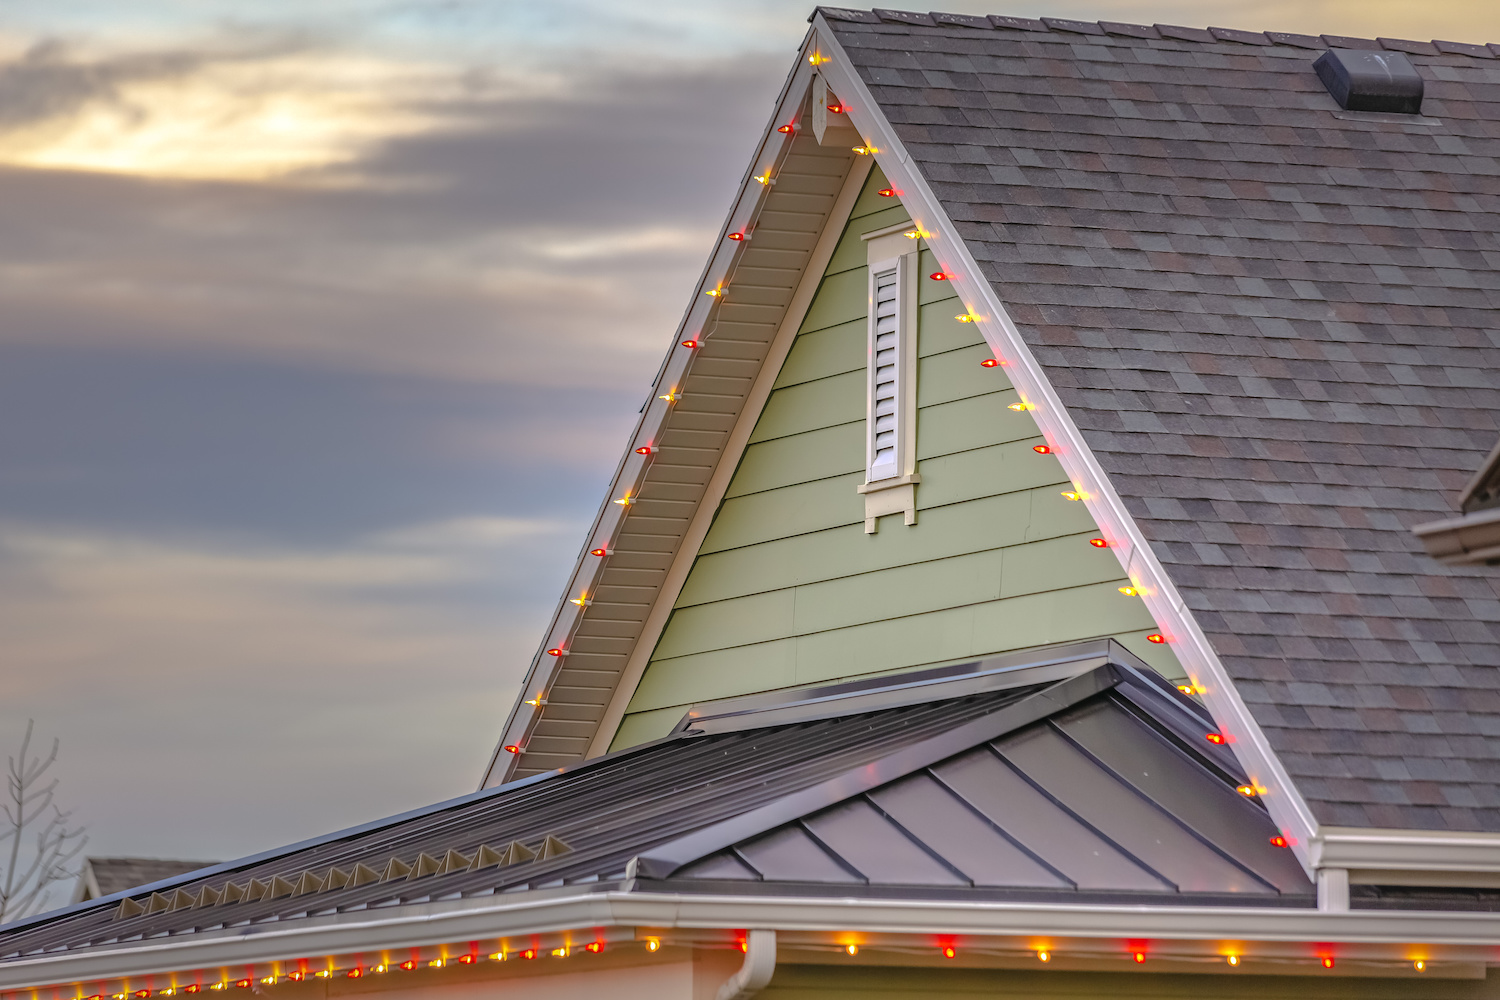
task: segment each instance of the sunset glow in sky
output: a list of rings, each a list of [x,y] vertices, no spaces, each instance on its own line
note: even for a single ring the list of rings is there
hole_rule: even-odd
[[[0,754],[13,752],[28,717],[62,742],[60,797],[91,830],[90,853],[218,859],[249,853],[473,790],[804,31],[811,5],[783,0],[510,2],[499,0],[7,0],[0,8]],[[951,11],[1477,41],[1500,40],[1500,5],[1488,0],[1019,0],[1010,4],[954,2]]]

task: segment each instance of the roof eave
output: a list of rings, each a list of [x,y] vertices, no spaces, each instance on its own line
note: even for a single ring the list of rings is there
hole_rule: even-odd
[[[1215,955],[1218,942],[1291,945],[1283,953],[1313,959],[1313,946],[1339,945],[1342,961],[1403,962],[1413,944],[1444,949],[1443,960],[1483,966],[1500,934],[1500,914],[1417,911],[1357,911],[1333,914],[1311,909],[1237,907],[1092,905],[644,893],[616,887],[584,892],[575,888],[402,907],[383,919],[314,918],[299,926],[155,940],[131,947],[25,959],[0,965],[0,989],[10,990],[224,966],[241,966],[313,956],[368,953],[383,948],[412,947],[525,935],[547,936],[585,929],[639,929],[646,933],[681,931],[686,941],[709,940],[749,927],[774,929],[811,945],[859,935],[926,949],[938,935],[993,954],[1028,953],[1038,938],[1069,938],[1096,955],[1121,957],[1124,941],[1150,940],[1153,957]]]

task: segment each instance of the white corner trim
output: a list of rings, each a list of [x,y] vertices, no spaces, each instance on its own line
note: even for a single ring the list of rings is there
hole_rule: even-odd
[[[1429,555],[1446,564],[1455,565],[1478,565],[1500,559],[1500,508],[1490,508],[1458,517],[1416,525],[1411,530],[1421,540]]]
[[[633,693],[645,671],[731,481],[816,292],[874,162],[867,157],[857,157],[830,210],[829,221],[817,241],[765,359],[723,449],[708,484],[674,556],[666,578],[653,599],[652,606],[587,752],[587,759],[607,753],[621,725]]]
[[[1117,556],[1222,732],[1233,741],[1232,749],[1252,781],[1264,789],[1263,801],[1310,876],[1315,868],[1309,849],[1318,829],[1316,820],[1250,713],[1213,648],[1087,444],[966,245],[858,74],[821,13],[812,21],[824,63],[820,68],[900,197],[969,312],[1002,363],[1022,400],[1032,406],[1032,415]]]

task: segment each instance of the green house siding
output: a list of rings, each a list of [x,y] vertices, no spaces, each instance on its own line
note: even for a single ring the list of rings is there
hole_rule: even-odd
[[[1098,531],[1084,506],[1061,496],[1070,487],[1056,459],[1032,450],[1042,440],[1030,415],[1007,408],[1018,398],[1001,369],[980,366],[992,353],[970,325],[955,319],[963,310],[947,282],[930,279],[938,268],[930,252],[921,252],[917,361],[918,524],[906,527],[900,514],[882,517],[878,533],[865,534],[862,484],[865,453],[867,267],[863,234],[907,221],[905,210],[877,194],[887,181],[875,170],[856,206],[614,741],[617,748],[665,735],[690,703],[851,676],[932,665],[1045,644],[1114,636],[1171,677],[1183,675],[1169,649],[1144,641],[1155,627],[1141,600],[1117,592],[1126,582],[1114,554],[1087,544]]]

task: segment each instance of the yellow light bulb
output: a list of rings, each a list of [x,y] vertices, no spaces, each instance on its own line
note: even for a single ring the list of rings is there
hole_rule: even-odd
[[[1235,955],[1229,955],[1227,958],[1228,964],[1232,966],[1238,966],[1240,962],[1239,956]]]
[[[581,607],[586,606],[590,603],[588,598],[586,592],[582,592],[578,598],[571,599],[570,603],[574,604]]]
[[[1133,586],[1123,586],[1118,588],[1118,591],[1125,596],[1135,596],[1139,593]]]
[[[1026,411],[1035,409],[1034,405],[1027,402],[1016,402],[1018,403],[1009,404],[1008,408],[1015,411]]]
[[[445,963],[445,959],[439,958],[428,962],[429,967],[434,968],[442,968]]]
[[[1044,950],[1038,951],[1037,956],[1041,962],[1046,963],[1050,961],[1051,957],[1050,952]]]
[[[958,322],[967,323],[971,323],[975,321],[973,316],[970,314],[960,314],[954,317]]]
[[[675,390],[666,394],[660,395],[658,398],[670,403],[678,400],[681,398],[681,394]]]
[[[1082,495],[1073,491],[1064,491],[1060,494],[1065,498],[1071,501],[1079,501],[1083,499]]]
[[[380,974],[387,972],[387,965],[381,964],[374,967],[373,970],[375,973]]]
[[[845,946],[846,953],[851,956],[857,955],[859,950],[858,946],[855,944],[849,944]]]
[[[762,185],[768,185],[772,183],[769,170],[763,174],[755,177],[754,179]]]
[[[704,293],[711,297],[719,297],[724,294],[724,290],[716,288],[716,289],[709,290]]]
[[[660,946],[660,941],[657,939],[651,938],[646,940],[646,947],[649,952],[655,952],[659,950]]]
[[[564,958],[569,956],[569,950],[567,947],[563,947],[552,950],[551,955],[554,957]]]
[[[1415,970],[1419,972],[1425,971],[1426,965],[1425,960],[1416,960],[1413,964]]]

